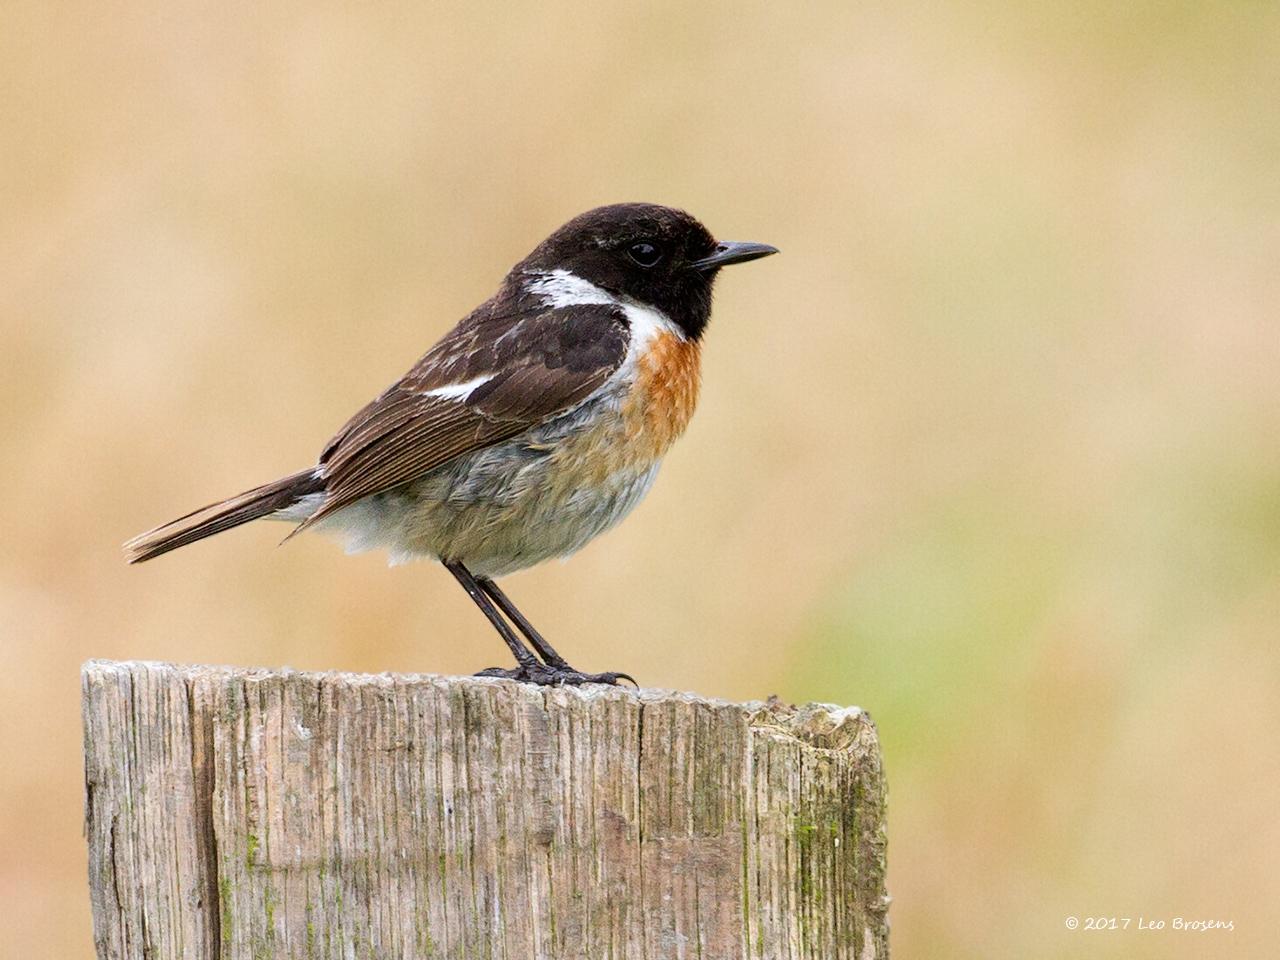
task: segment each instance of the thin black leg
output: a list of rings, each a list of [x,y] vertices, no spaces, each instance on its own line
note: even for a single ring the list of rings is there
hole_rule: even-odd
[[[501,615],[493,606],[491,601],[474,576],[460,562],[444,561],[443,565],[451,572],[494,627],[511,650],[521,670],[527,671],[540,665],[535,657],[520,641]]]
[[[489,578],[477,578],[478,585],[522,633],[548,666],[563,670],[573,670],[569,665],[542,636],[532,625],[498,586]]]
[[[498,632],[515,656],[518,666],[510,669],[489,668],[480,672],[478,676],[498,677],[544,685],[577,685],[588,683],[616,684],[621,678],[636,684],[628,674],[617,672],[589,674],[575,670],[548,644],[498,587],[488,578],[478,579],[459,561],[444,561],[444,565],[455,577]],[[529,639],[546,663],[542,662],[524,646],[494,604],[495,602]]]

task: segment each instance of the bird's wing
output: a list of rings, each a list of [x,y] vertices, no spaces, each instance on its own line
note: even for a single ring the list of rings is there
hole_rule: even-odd
[[[629,333],[624,313],[613,306],[598,304],[516,310],[491,301],[461,322],[396,383],[355,415],[328,444],[320,456],[320,472],[325,482],[325,500],[298,531],[356,501],[413,480],[456,457],[506,440],[579,404],[606,381],[626,357]]]

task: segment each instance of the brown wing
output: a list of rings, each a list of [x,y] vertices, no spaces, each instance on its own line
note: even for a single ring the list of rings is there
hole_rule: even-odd
[[[319,460],[327,496],[319,510],[300,526],[299,530],[362,498],[407,483],[458,456],[506,440],[582,402],[608,379],[625,357],[629,334],[625,315],[608,305],[587,305],[559,308],[512,309],[519,305],[491,300],[452,330],[399,381],[354,416],[324,449]],[[431,395],[432,391],[458,387],[457,395]],[[480,381],[468,394],[461,386]]]

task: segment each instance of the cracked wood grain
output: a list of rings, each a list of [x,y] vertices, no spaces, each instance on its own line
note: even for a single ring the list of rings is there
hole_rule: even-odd
[[[867,960],[887,957],[883,776],[875,727],[858,708],[711,701],[684,694],[596,687],[543,689],[493,679],[322,674],[92,661],[83,668],[87,831],[95,942],[99,958],[447,958],[567,960]]]

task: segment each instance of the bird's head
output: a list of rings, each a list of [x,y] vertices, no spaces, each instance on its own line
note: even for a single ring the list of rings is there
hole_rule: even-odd
[[[661,310],[693,340],[700,336],[709,320],[712,284],[721,267],[760,258],[777,252],[776,248],[762,243],[717,241],[699,221],[682,210],[649,203],[627,203],[600,207],[579,215],[555,231],[512,271],[513,279],[530,274],[545,275],[562,271],[616,297]]]

